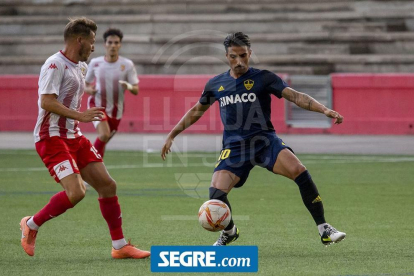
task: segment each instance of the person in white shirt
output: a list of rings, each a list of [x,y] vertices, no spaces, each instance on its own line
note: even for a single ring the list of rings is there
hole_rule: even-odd
[[[103,107],[92,107],[83,112],[80,112],[81,99],[85,89],[85,77],[88,66],[85,62],[94,50],[95,36],[97,25],[91,20],[84,17],[70,20],[64,31],[65,48],[48,58],[41,69],[39,80],[38,100],[39,114],[34,132],[35,146],[38,153],[53,178],[62,186],[64,190],[52,196],[49,202],[36,215],[23,217],[20,223],[22,233],[21,244],[25,252],[30,256],[34,255],[36,237],[39,229],[44,223],[62,214],[80,202],[85,196],[84,179],[97,191],[101,212],[108,225],[112,241],[112,257],[117,259],[130,258],[147,258],[151,252],[140,250],[126,241],[123,235],[121,210],[116,193],[116,183],[108,173],[100,155],[90,142],[82,134],[78,126],[79,122],[88,122],[99,121],[104,117]],[[77,229],[68,229],[66,236]]]
[[[122,44],[123,33],[118,29],[109,28],[103,35],[106,52],[105,56],[98,57],[91,60],[86,78],[86,87],[85,92],[91,95],[88,100],[88,107],[104,107],[105,117],[100,121],[94,121],[93,123],[97,131],[98,135],[94,145],[97,150],[102,157],[104,156],[105,146],[117,131],[124,111],[124,91],[129,90],[133,95],[137,95],[139,91],[138,85],[139,81],[135,68],[134,63],[130,60],[119,55],[119,51]]]

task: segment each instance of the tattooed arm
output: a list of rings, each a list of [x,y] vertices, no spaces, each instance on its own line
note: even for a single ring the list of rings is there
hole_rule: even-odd
[[[290,87],[286,87],[282,92],[282,97],[289,101],[294,103],[298,106],[304,109],[321,113],[325,114],[327,117],[335,119],[335,124],[339,124],[343,122],[343,117],[337,112],[326,107],[307,94],[296,91]]]

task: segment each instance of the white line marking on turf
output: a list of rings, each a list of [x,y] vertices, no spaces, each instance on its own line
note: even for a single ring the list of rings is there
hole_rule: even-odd
[[[14,151],[10,151],[6,150],[8,151],[0,151],[0,155],[29,155],[33,156],[34,155],[38,155],[37,152],[34,151],[32,152]]]
[[[187,154],[185,153],[175,152],[171,153],[172,155],[172,157],[183,157],[181,158],[190,157],[211,157],[211,158],[220,156],[219,155],[219,151],[216,153],[191,153]],[[158,153],[146,153],[142,152],[136,153],[125,153],[121,152],[123,153],[116,153],[116,156],[131,157],[150,156],[155,156],[157,157],[161,155]]]
[[[337,155],[322,155],[303,154],[303,156],[299,159],[304,160],[353,160],[391,160],[390,162],[399,162],[393,160],[397,160],[406,159],[406,161],[414,161],[414,157],[410,156],[402,157],[389,156],[379,155],[347,155],[343,156]],[[193,158],[199,157],[214,158],[218,156],[218,153],[207,152],[205,153],[184,153],[178,152],[176,153],[172,153],[173,158]],[[138,157],[145,156],[158,157],[159,153],[133,152],[119,152],[113,151],[109,154],[114,154],[121,157]],[[24,151],[4,150],[0,150],[0,155],[37,155],[36,151],[29,151],[31,152]]]
[[[161,220],[166,221],[194,221],[198,219],[196,215],[163,215],[162,217],[161,215]],[[245,215],[237,215],[233,216],[233,218],[238,221],[241,220],[250,220],[250,216],[249,215],[243,216]]]
[[[148,168],[163,168],[182,167],[211,167],[201,163],[193,163],[185,164],[179,163],[175,164],[155,163],[157,164],[137,165],[107,165],[106,168],[109,169],[127,169]],[[0,168],[0,172],[14,172],[35,171],[44,171],[48,169],[45,167],[35,167],[29,168],[31,167],[27,168]]]
[[[382,157],[356,158],[354,157],[346,159],[342,157],[337,159],[325,158],[316,158],[314,159],[302,158],[303,163],[308,164],[317,164],[321,163],[340,164],[363,163],[387,163],[410,162],[414,162],[414,157]],[[106,168],[109,169],[121,169],[158,168],[171,168],[194,167],[212,167],[213,165],[202,163],[189,163],[185,164],[181,163],[175,163],[171,164],[167,163],[154,163],[152,164],[148,164],[142,165],[138,164],[134,165],[107,165]],[[47,171],[46,167],[23,167],[21,168],[0,168],[0,172],[14,172],[37,171]]]
[[[30,168],[31,167],[27,168],[0,168],[0,172],[17,172],[34,171],[47,171],[47,168],[45,167],[34,167]]]
[[[314,161],[329,162],[330,160],[339,161],[349,161],[353,163],[356,161],[360,162],[365,162],[369,161],[376,162],[387,162],[385,161],[394,162],[409,162],[414,161],[414,157],[412,156],[394,156],[372,155],[367,155],[343,156],[317,155],[306,155],[302,156],[299,156],[301,161]]]
[[[302,162],[306,164],[310,164],[329,163],[341,164],[362,163],[388,163],[409,162],[414,162],[414,158],[379,158],[375,159],[342,159],[344,160],[327,159],[321,160],[301,159]]]
[[[192,163],[184,164],[180,163],[172,164],[158,163],[154,163],[156,164],[136,165],[111,165],[105,166],[109,169],[126,169],[145,168],[163,168],[182,167],[210,167],[202,163]]]
[[[193,153],[185,154],[187,153],[174,152],[172,153],[172,157],[178,157],[183,158],[188,157],[192,158],[193,157],[209,157],[214,158],[219,156],[219,151],[212,153],[211,152],[207,153]],[[137,152],[136,153],[132,152],[133,153],[121,152],[115,152],[113,151],[108,154],[111,155],[109,156],[114,155],[122,157],[132,157],[151,156],[155,156],[157,157],[161,154],[157,153]],[[0,150],[0,155],[28,155],[32,156],[34,155],[38,156],[37,152],[33,151],[16,151],[8,150],[4,151]]]

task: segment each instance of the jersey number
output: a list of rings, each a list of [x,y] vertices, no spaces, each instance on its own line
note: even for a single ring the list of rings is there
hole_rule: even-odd
[[[223,160],[229,157],[231,150],[229,149],[226,149],[222,150],[218,160],[219,161]]]
[[[215,166],[216,168],[220,163],[221,161],[229,157],[229,156],[231,152],[231,150],[229,149],[225,149],[223,150],[222,150],[219,157],[217,162]]]

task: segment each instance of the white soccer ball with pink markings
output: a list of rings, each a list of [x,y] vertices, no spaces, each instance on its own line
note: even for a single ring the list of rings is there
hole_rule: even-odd
[[[231,218],[231,213],[229,207],[223,201],[213,199],[205,202],[200,208],[198,214],[199,222],[202,227],[208,231],[215,232],[223,230],[227,227],[230,222]]]

